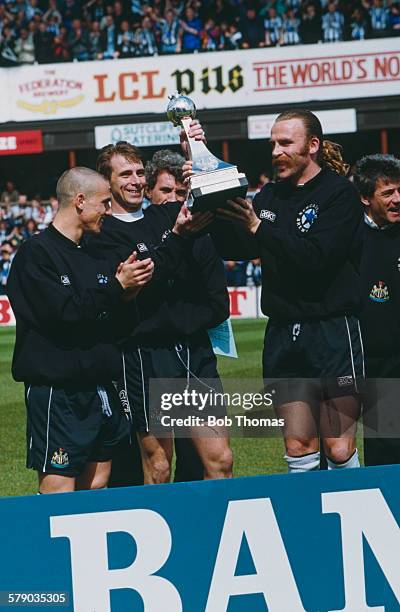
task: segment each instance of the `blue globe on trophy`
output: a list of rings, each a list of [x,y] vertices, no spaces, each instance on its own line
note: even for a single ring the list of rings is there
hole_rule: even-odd
[[[190,180],[190,193],[188,204],[196,211],[212,210],[219,207],[223,207],[228,199],[232,199],[236,197],[246,197],[248,182],[244,174],[238,172],[237,167],[219,159],[210,152],[204,143],[189,137],[188,132],[191,121],[196,117],[196,107],[192,99],[184,95],[174,94],[169,97],[169,103],[167,107],[167,118],[176,126],[182,126],[186,133],[188,141],[189,156],[193,163],[193,175]]]

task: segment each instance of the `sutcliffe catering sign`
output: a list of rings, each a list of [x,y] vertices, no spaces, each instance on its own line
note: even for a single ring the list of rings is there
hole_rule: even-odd
[[[14,155],[40,153],[43,152],[42,132],[39,130],[35,130],[31,131],[0,132],[0,155]]]
[[[350,109],[329,110],[321,111],[313,111],[320,120],[324,134],[352,133],[357,131],[356,109],[352,108]],[[248,139],[266,139],[270,137],[271,129],[274,122],[279,114],[270,114],[268,115],[249,115],[247,119],[248,129]]]
[[[377,40],[277,48],[151,57],[130,59],[16,67],[1,71],[0,80],[2,95],[0,110],[3,121],[28,121],[88,117],[108,117],[122,115],[163,114],[169,93],[179,91],[194,98],[199,109],[234,108],[320,101],[398,95],[400,76],[400,37]]]
[[[174,127],[170,121],[158,122],[138,123],[123,125],[95,126],[95,145],[98,150],[109,143],[114,144],[119,141],[126,141],[135,146],[165,146],[179,144],[180,140],[180,128]]]

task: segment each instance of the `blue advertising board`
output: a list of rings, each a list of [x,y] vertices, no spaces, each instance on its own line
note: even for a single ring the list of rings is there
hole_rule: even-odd
[[[57,495],[0,499],[0,539],[1,545],[0,610],[25,609],[88,612],[268,612],[386,611],[400,610],[400,466],[382,467],[292,475],[265,476],[227,480],[128,488]]]

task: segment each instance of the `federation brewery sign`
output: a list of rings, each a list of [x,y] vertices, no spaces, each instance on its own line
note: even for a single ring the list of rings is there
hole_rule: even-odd
[[[35,114],[52,115],[56,115],[60,109],[65,109],[72,108],[80,104],[84,99],[84,82],[73,78],[63,77],[61,68],[48,68],[38,67],[42,72],[35,77],[35,71],[30,68],[30,77],[18,83],[17,90],[18,90],[16,104],[19,108]]]

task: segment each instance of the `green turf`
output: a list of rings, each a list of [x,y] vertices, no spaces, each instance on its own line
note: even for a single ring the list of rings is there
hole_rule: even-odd
[[[0,402],[1,417],[0,422],[0,496],[35,493],[37,489],[35,472],[25,469],[25,412],[23,396],[23,385],[13,381],[10,374],[12,352],[14,341],[14,328],[2,328],[0,332],[0,387],[1,391]],[[261,383],[261,354],[265,321],[249,320],[233,321],[238,352],[241,359],[219,358],[219,369],[222,377],[230,379],[259,378]],[[240,476],[267,473],[284,472],[286,468],[282,458],[283,454],[281,439],[233,439],[232,444],[235,461],[235,475]]]

